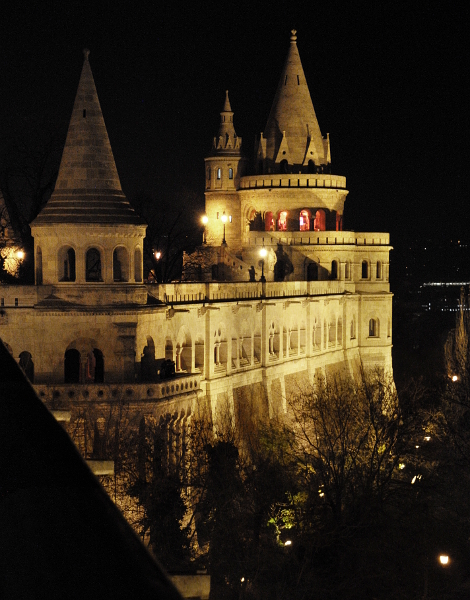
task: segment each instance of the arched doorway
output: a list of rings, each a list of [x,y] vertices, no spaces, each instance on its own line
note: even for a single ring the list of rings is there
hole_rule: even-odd
[[[287,230],[288,212],[286,211],[282,211],[279,213],[278,220],[278,230],[281,231],[285,231]]]
[[[322,209],[318,209],[315,214],[314,225],[314,230],[317,231],[325,231],[326,229],[326,222],[325,211]]]
[[[310,229],[310,211],[305,209],[300,212],[299,219],[299,230],[302,231],[309,231]]]
[[[64,369],[64,383],[80,383],[80,352],[75,349],[70,349],[65,352]]]
[[[318,281],[318,264],[315,262],[309,262],[307,266],[307,281]]]
[[[91,383],[104,383],[104,359],[103,354],[100,349],[94,348],[88,355],[87,360],[85,376],[85,381]]]

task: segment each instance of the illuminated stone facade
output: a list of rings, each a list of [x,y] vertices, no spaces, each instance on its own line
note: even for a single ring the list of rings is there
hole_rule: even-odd
[[[241,139],[236,136],[228,94],[221,115],[221,126],[211,154],[206,160],[206,187],[207,241],[200,250],[212,257],[210,269],[200,273],[202,281],[152,286],[142,281],[142,246],[146,227],[129,205],[122,191],[86,54],[56,188],[51,198],[31,226],[35,242],[36,285],[28,287],[0,286],[0,336],[31,379],[49,407],[71,413],[72,422],[82,406],[106,407],[123,398],[144,415],[172,414],[175,423],[188,418],[197,399],[208,398],[213,414],[227,409],[235,420],[248,396],[260,403],[257,410],[266,414],[285,409],[287,398],[301,379],[310,380],[318,373],[352,370],[357,362],[391,371],[391,342],[392,296],[389,289],[389,236],[385,233],[356,233],[342,229],[343,206],[347,194],[345,177],[332,174],[329,141],[321,136],[293,35],[287,60],[265,132],[261,137],[252,176],[241,150]],[[164,358],[175,361],[176,378],[162,381],[157,372]],[[264,247],[267,253],[262,267],[259,252]],[[227,217],[223,243],[223,212]]]

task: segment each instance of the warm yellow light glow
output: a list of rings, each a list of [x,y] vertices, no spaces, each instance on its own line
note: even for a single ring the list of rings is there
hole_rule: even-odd
[[[267,256],[267,252],[266,248],[262,247],[259,252],[260,256],[263,258],[265,258]]]
[[[405,464],[404,463],[400,463],[399,465],[399,469],[402,470],[405,468]]]
[[[245,579],[243,576],[240,581],[243,583],[245,580]]]
[[[285,545],[285,546],[289,546],[292,545],[292,541],[290,540],[286,540]]]
[[[439,562],[443,565],[447,565],[449,562],[449,556],[447,555],[440,555],[439,558]]]
[[[226,223],[228,219],[227,214],[226,216],[224,212],[221,217],[221,219],[224,224]]]
[[[424,439],[426,441],[430,441],[431,437],[429,436],[425,436]]]
[[[161,252],[159,251],[155,251],[155,255],[154,253],[156,260],[159,260],[161,257]]]
[[[12,276],[17,278],[19,275],[19,271],[22,260],[25,258],[25,254],[23,250],[17,246],[6,246],[0,249],[0,255],[3,259],[4,262],[3,265],[4,270]]]
[[[201,218],[203,224],[206,225],[208,223],[208,219],[207,215],[202,216],[202,220]]]
[[[458,380],[458,376],[457,375],[453,375],[451,379],[452,379],[453,382],[456,382]]]

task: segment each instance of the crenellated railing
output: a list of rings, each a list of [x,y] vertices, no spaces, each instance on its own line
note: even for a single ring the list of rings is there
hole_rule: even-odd
[[[279,188],[323,188],[346,189],[346,177],[337,175],[329,174],[265,174],[261,175],[244,176],[240,180],[240,189]]]

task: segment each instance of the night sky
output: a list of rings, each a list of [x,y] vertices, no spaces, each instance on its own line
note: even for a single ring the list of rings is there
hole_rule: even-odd
[[[438,2],[291,2],[274,9],[272,3],[85,2],[18,3],[18,8],[2,9],[0,68],[0,143],[4,144],[14,135],[30,131],[45,139],[53,135],[65,137],[82,66],[84,46],[90,49],[90,62],[124,191],[130,200],[141,191],[155,197],[157,202],[167,203],[200,196],[203,211],[204,158],[217,131],[226,88],[229,92],[237,134],[242,137],[245,154],[252,156],[255,138],[264,128],[289,45],[290,29],[297,29],[299,51],[323,136],[330,132],[333,172],[346,176],[349,192],[345,212],[345,229],[390,231],[395,247],[419,235],[465,235],[469,225],[468,189],[463,180],[470,160],[467,85],[469,74],[467,39],[469,9],[446,8]]]

